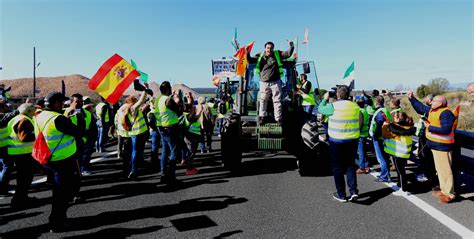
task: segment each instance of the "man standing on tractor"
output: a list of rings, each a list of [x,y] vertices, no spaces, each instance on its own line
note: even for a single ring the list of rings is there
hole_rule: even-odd
[[[250,64],[256,64],[255,71],[255,75],[260,76],[260,99],[259,120],[260,124],[263,123],[263,117],[268,115],[267,108],[267,104],[270,97],[272,97],[274,113],[274,117],[277,123],[281,125],[282,121],[281,89],[281,80],[284,76],[282,60],[291,57],[294,50],[294,45],[292,41],[289,41],[290,50],[282,52],[278,50],[274,50],[274,42],[267,42],[265,45],[265,49],[263,53],[258,53],[255,57],[251,57],[249,51],[247,51],[247,59]]]

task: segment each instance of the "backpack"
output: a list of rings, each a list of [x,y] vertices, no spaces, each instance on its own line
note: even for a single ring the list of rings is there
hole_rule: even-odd
[[[43,132],[44,128],[40,130],[38,124],[37,126],[39,130],[39,133],[34,143],[32,153],[32,157],[38,162],[42,165],[43,165],[47,164],[50,160],[52,155],[61,142],[64,137],[64,133],[58,144],[51,152],[46,142]],[[45,128],[51,119],[55,118],[56,117],[53,117],[47,121],[45,125]]]
[[[227,108],[225,103],[219,103],[218,108],[219,113],[225,115],[227,112]]]

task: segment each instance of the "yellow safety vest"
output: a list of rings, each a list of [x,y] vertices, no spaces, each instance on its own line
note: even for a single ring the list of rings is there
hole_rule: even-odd
[[[169,127],[174,125],[178,123],[178,117],[176,113],[169,109],[166,105],[166,100],[169,98],[165,96],[162,96],[155,101],[155,108],[157,115],[156,114],[157,120],[159,117],[159,120],[161,124],[161,126],[165,127]],[[158,120],[157,121],[158,124]]]
[[[360,112],[362,113],[363,117],[363,126],[360,132],[360,137],[368,137],[369,135],[369,115],[366,109],[362,108],[360,108]]]
[[[373,115],[373,117],[370,126],[369,131],[369,135],[372,137],[374,137],[374,135],[377,129],[377,123],[375,119],[379,112],[383,112],[387,118],[388,121],[391,121],[391,117],[390,114],[387,109],[382,107],[383,108],[379,108]],[[379,138],[383,137],[380,134]],[[369,114],[370,116],[370,113]]]
[[[33,145],[34,142],[22,142],[19,138],[18,134],[14,131],[13,127],[20,121],[24,119],[25,119],[29,120],[33,127],[33,124],[34,126],[33,120],[29,117],[25,115],[18,115],[9,121],[7,128],[8,130],[8,154],[11,155],[15,155],[28,154],[32,153]]]
[[[84,109],[82,110],[85,114],[85,127],[86,131],[89,130],[92,119],[92,115],[88,110]],[[75,115],[71,117],[70,118],[71,122],[75,125],[77,126],[78,125],[77,118]],[[84,144],[87,140],[87,136],[82,137]],[[63,115],[67,116],[66,114]]]
[[[208,102],[207,105],[210,107],[211,113],[214,117],[215,116],[217,115],[217,109],[214,108],[215,103]]]
[[[45,138],[47,144],[52,154],[50,161],[59,161],[68,158],[75,154],[77,149],[75,140],[73,136],[65,134],[57,130],[56,126],[54,122],[57,117],[62,115],[58,113],[51,111],[42,111],[38,116],[35,125],[35,136],[38,137],[39,131],[41,129]]]
[[[189,132],[197,135],[201,135],[201,124],[199,120],[195,121],[197,122],[190,123],[187,118],[187,114],[184,115],[185,127],[187,127]]]
[[[148,130],[147,125],[143,114],[139,108],[137,114],[135,118],[132,118],[132,116],[130,114],[127,116],[132,124],[132,128],[129,133],[130,136],[135,136],[143,133],[147,131]]]
[[[101,120],[102,120],[106,123],[110,122],[109,121],[109,109],[105,103],[102,102],[98,104],[95,109],[97,117]],[[105,119],[100,119],[100,118],[102,114],[102,112],[104,105],[107,109],[107,113],[105,115]]]
[[[315,98],[313,93],[313,89],[311,87],[309,93],[310,94],[307,94],[303,92],[301,96],[302,96],[302,105],[305,106],[309,106],[316,105]],[[307,83],[306,81],[305,84]]]
[[[455,143],[454,134],[456,123],[453,123],[453,126],[450,133],[446,135],[443,134],[439,134],[432,132],[429,131],[429,128],[426,129],[426,138],[434,142],[446,144],[451,144]],[[443,108],[442,108],[434,110],[430,110],[428,117],[428,121],[430,122],[430,125],[437,127],[441,127],[440,117],[443,112],[447,110],[451,110],[447,107]],[[456,118],[456,114],[453,113],[455,116]]]
[[[406,159],[410,158],[412,142],[412,137],[410,136],[398,136],[400,137],[385,139],[384,142],[384,151],[389,154],[400,158],[406,158]]]
[[[328,133],[331,138],[344,140],[347,139],[356,139],[360,137],[359,115],[360,111],[358,106],[356,103],[346,100],[341,100],[333,103],[334,111],[333,115],[329,116]]]
[[[0,129],[0,147],[6,147],[8,144],[8,126],[6,125],[5,127],[1,128]]]

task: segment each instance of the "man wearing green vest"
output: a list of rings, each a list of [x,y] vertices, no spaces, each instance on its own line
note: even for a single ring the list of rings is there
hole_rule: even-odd
[[[85,176],[89,175],[91,173],[90,168],[90,164],[91,156],[94,151],[96,141],[98,132],[97,125],[97,118],[93,112],[93,108],[91,102],[90,97],[84,95],[83,100],[83,104],[82,109],[86,116],[86,122],[89,122],[86,126],[87,133],[85,137],[85,146],[84,155],[82,159],[83,164],[86,168],[81,168],[82,175]],[[89,121],[90,116],[90,123]]]
[[[186,143],[187,149],[183,151],[186,152],[185,158],[186,164],[186,168],[185,175],[193,175],[198,173],[198,169],[193,166],[194,157],[201,137],[201,122],[199,121],[200,115],[196,115],[196,110],[194,106],[190,106],[190,113],[184,113],[182,117],[184,118],[184,126],[186,130],[184,133],[184,138]]]
[[[306,74],[302,74],[301,73],[300,78],[302,84],[297,86],[302,97],[302,104],[304,111],[310,114],[312,114],[314,108],[316,104],[314,95],[311,82],[307,80],[307,76]]]
[[[76,138],[77,152],[77,156],[78,158],[82,176],[87,176],[91,175],[90,166],[90,155],[91,147],[90,142],[88,142],[89,135],[94,134],[93,130],[92,123],[97,123],[93,120],[91,112],[83,109],[83,96],[80,94],[73,94],[70,98],[71,103],[69,108],[65,111],[64,115],[69,118],[74,125],[78,125],[78,120],[84,120],[84,124],[85,126],[84,130],[85,134],[82,138]]]
[[[281,81],[284,77],[283,65],[282,60],[291,57],[294,50],[294,45],[292,41],[289,42],[290,50],[283,52],[278,50],[274,50],[274,42],[269,42],[265,43],[265,49],[263,53],[259,53],[254,57],[250,56],[250,52],[247,50],[247,61],[251,64],[256,64],[255,69],[255,75],[260,77],[260,86],[259,95],[260,99],[259,118],[260,123],[264,123],[263,121],[264,117],[268,115],[267,108],[268,102],[271,96],[272,97],[275,121],[280,124],[282,123],[281,86]]]
[[[47,165],[53,175],[52,198],[52,202],[51,213],[49,217],[49,227],[52,232],[58,232],[66,230],[66,223],[68,203],[72,200],[79,184],[79,170],[77,166],[77,148],[75,138],[81,138],[84,134],[84,120],[77,120],[77,127],[71,120],[62,114],[63,102],[68,99],[62,93],[56,92],[51,92],[46,98],[46,108],[37,116],[35,124],[35,136],[37,139],[40,130],[43,134],[47,145],[51,152],[51,157]]]
[[[0,99],[0,197],[2,197],[10,195],[8,191],[10,176],[11,172],[13,168],[13,164],[12,160],[8,156],[7,150],[8,142],[8,124],[11,119],[18,115],[18,110],[12,112],[8,112],[10,111],[5,101]]]
[[[369,173],[370,170],[367,159],[366,159],[365,155],[367,151],[366,148],[367,138],[369,135],[369,116],[366,109],[365,108],[365,100],[360,98],[357,102],[357,103],[360,109],[360,111],[363,117],[363,125],[360,132],[360,136],[358,146],[358,157],[359,155],[357,162],[356,162],[359,167],[356,171],[357,174],[365,174]]]
[[[376,112],[375,110],[370,126],[369,131],[369,135],[373,138],[374,149],[376,156],[378,163],[379,161],[381,171],[380,174],[376,180],[378,182],[390,182],[391,180],[389,169],[389,159],[387,154],[385,153],[384,148],[383,140],[381,130],[384,122],[391,122],[391,117],[389,112],[384,106],[384,100],[383,96],[377,96],[375,99]]]
[[[357,156],[357,147],[361,129],[363,124],[363,117],[357,105],[353,102],[348,100],[350,93],[348,86],[339,86],[336,93],[337,101],[333,103],[328,103],[329,97],[328,91],[324,97],[318,108],[318,112],[329,117],[328,132],[332,169],[337,192],[333,194],[333,198],[340,202],[354,201],[358,200],[357,178],[355,166],[355,159]],[[346,192],[344,178],[345,173],[347,177],[347,184],[349,188],[350,196],[346,198]]]
[[[159,128],[161,136],[162,149],[160,161],[161,161],[161,168],[162,182],[164,182],[171,187],[177,184],[175,173],[176,167],[176,160],[180,157],[178,145],[179,135],[178,119],[179,107],[176,102],[178,99],[178,95],[172,94],[172,89],[170,84],[168,81],[164,81],[160,86],[161,97],[157,98],[155,102],[155,112],[157,120],[161,125]]]
[[[98,135],[96,144],[96,148],[97,152],[105,152],[105,146],[107,142],[108,138],[108,134],[110,119],[109,120],[110,116],[109,110],[110,112],[110,106],[106,100],[102,97],[101,98],[101,103],[97,104],[96,108],[95,108],[97,119]]]
[[[35,107],[29,103],[24,103],[18,107],[19,114],[8,122],[8,154],[11,160],[15,163],[17,171],[16,179],[17,181],[17,185],[15,189],[15,193],[11,201],[11,206],[14,208],[21,208],[29,206],[32,206],[33,199],[28,197],[28,190],[31,185],[34,174],[34,160],[31,155],[33,147],[33,142],[35,141],[34,126],[32,118],[35,112]]]

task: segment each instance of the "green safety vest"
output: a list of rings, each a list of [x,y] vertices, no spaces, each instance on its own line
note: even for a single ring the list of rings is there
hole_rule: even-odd
[[[384,142],[384,151],[389,154],[400,158],[406,158],[406,159],[410,158],[412,142],[412,137],[410,136],[401,136],[397,139],[393,138],[385,139]]]
[[[190,123],[187,118],[186,115],[188,114],[185,114],[184,117],[185,127],[189,129],[188,130],[189,132],[197,135],[201,135],[201,124],[199,120],[195,121],[197,122]]]
[[[360,137],[368,137],[369,135],[369,115],[366,109],[362,108],[360,108],[360,112],[362,113],[363,117],[363,126],[360,133]]]
[[[8,129],[7,124],[5,127],[1,128],[0,129],[0,147],[6,147],[8,144]]]
[[[208,102],[207,105],[210,107],[211,113],[214,117],[215,116],[217,115],[217,109],[214,108],[215,103]]]
[[[178,117],[176,113],[169,109],[166,105],[166,100],[169,98],[166,96],[161,96],[155,100],[155,112],[157,120],[157,126],[169,127],[174,125],[178,123]]]
[[[95,109],[96,110],[96,114],[99,119],[102,120],[104,121],[102,122],[108,123],[109,121],[109,113],[108,111],[109,109],[105,103],[102,102],[98,104]],[[100,119],[100,118],[102,114],[102,112],[104,105],[107,109],[107,113],[105,115],[105,119]]]
[[[283,69],[283,65],[280,58],[278,50],[274,50],[274,55],[277,61],[278,67],[279,67],[280,79],[283,79],[284,74]],[[264,53],[260,53],[260,55],[257,61],[256,66],[254,71],[255,75],[261,76],[260,75],[260,65],[262,57],[263,59]]]
[[[115,116],[114,121],[116,126],[117,134],[118,135],[126,138],[130,137],[129,132],[124,129],[122,125],[119,121],[121,118],[123,114],[123,113],[120,109]]]
[[[316,105],[315,99],[312,88],[311,88],[309,92],[309,94],[305,94],[303,91],[302,96],[302,105],[305,106],[309,106]]]
[[[225,115],[219,112],[217,115],[217,118],[225,118]],[[225,104],[225,106],[228,113],[229,110],[229,105],[227,101]],[[222,103],[219,103],[218,106],[219,109],[220,106],[219,105]]]
[[[138,112],[135,118],[132,118],[132,116],[130,114],[127,116],[132,124],[132,128],[129,133],[130,136],[134,136],[139,135],[147,131],[148,130],[144,116],[140,109]]]
[[[28,154],[32,153],[33,145],[34,142],[22,142],[19,138],[18,134],[14,131],[13,127],[20,121],[25,118],[30,121],[31,124],[34,125],[33,120],[29,117],[25,115],[18,115],[16,116],[10,120],[7,127],[8,131],[8,154],[11,155],[15,155]]]
[[[360,137],[360,133],[359,118],[360,111],[358,105],[355,103],[347,100],[335,101],[337,102],[332,103],[334,108],[334,112],[329,118],[328,129],[328,133],[331,138],[344,140],[349,139],[356,139]]]
[[[378,112],[383,112],[386,116],[389,122],[390,120],[391,122],[391,118],[390,114],[386,108],[382,107],[383,108],[379,108],[373,115],[372,121],[371,121],[369,130],[369,134],[372,138],[373,137],[377,129],[377,124],[375,120],[375,117],[380,113]],[[381,138],[381,137],[382,136],[378,137]]]
[[[92,119],[92,115],[88,110],[84,109],[82,110],[85,114],[85,127],[86,131],[89,130]],[[75,116],[71,116],[70,119],[74,125],[78,125],[77,121],[77,117]],[[83,136],[82,138],[84,142],[84,144],[87,140],[87,136]],[[64,114],[65,116],[67,115],[65,114]]]
[[[375,106],[375,99],[374,97],[370,98],[372,99],[372,105],[368,105],[366,108],[368,113],[370,116],[374,115],[376,109]]]
[[[54,122],[57,117],[62,115],[52,111],[42,111],[38,116],[36,120],[35,129],[35,136],[38,137],[39,131],[41,128],[47,144],[50,151],[54,150],[54,152],[51,152],[52,154],[50,161],[59,161],[70,157],[75,154],[77,149],[75,140],[73,136],[64,134],[57,129]]]

